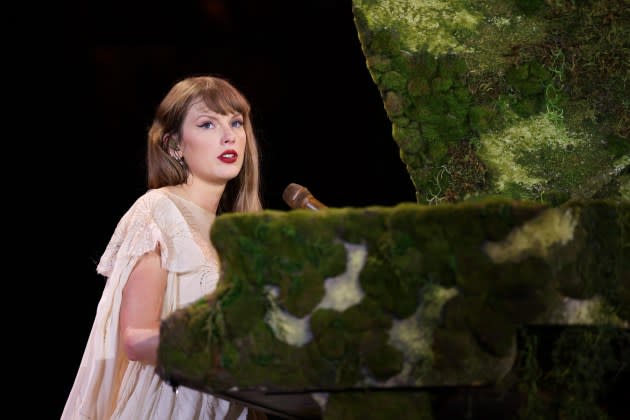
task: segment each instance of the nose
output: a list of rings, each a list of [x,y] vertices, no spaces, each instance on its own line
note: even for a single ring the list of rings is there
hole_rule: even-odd
[[[230,144],[235,142],[235,134],[233,128],[229,126],[226,126],[223,132],[223,135],[221,140],[222,144]]]

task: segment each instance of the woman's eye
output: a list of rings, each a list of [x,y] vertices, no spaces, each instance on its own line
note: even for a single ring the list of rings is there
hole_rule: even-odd
[[[236,120],[232,122],[232,127],[235,128],[239,128],[243,126],[243,121],[241,120]]]
[[[200,127],[205,128],[210,128],[214,127],[214,124],[211,122],[206,122],[202,124],[201,123]]]

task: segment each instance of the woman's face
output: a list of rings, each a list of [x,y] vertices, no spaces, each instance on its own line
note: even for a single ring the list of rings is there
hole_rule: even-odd
[[[222,115],[209,109],[201,99],[191,105],[182,125],[182,135],[180,151],[189,170],[194,177],[202,179],[207,182],[212,183],[224,184],[238,175],[243,165],[246,145],[246,135],[243,116],[239,114]]]

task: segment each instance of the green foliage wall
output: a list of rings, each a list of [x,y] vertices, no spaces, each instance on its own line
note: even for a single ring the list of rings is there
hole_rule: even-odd
[[[519,199],[530,199],[557,204],[572,198],[610,198],[630,200],[630,52],[627,35],[630,31],[630,9],[624,0],[575,1],[469,0],[353,0],[355,20],[368,68],[382,96],[385,109],[392,123],[392,134],[415,187],[419,203],[456,202],[479,194],[498,194]]]

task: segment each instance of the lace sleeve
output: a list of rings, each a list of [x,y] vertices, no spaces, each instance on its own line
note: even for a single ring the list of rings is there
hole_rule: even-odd
[[[109,278],[116,263],[121,259],[128,259],[140,256],[157,248],[159,243],[162,264],[167,270],[177,272],[187,272],[195,269],[204,263],[204,257],[202,252],[194,241],[191,229],[179,210],[167,197],[152,189],[136,201],[120,220],[97,266],[97,272]]]

